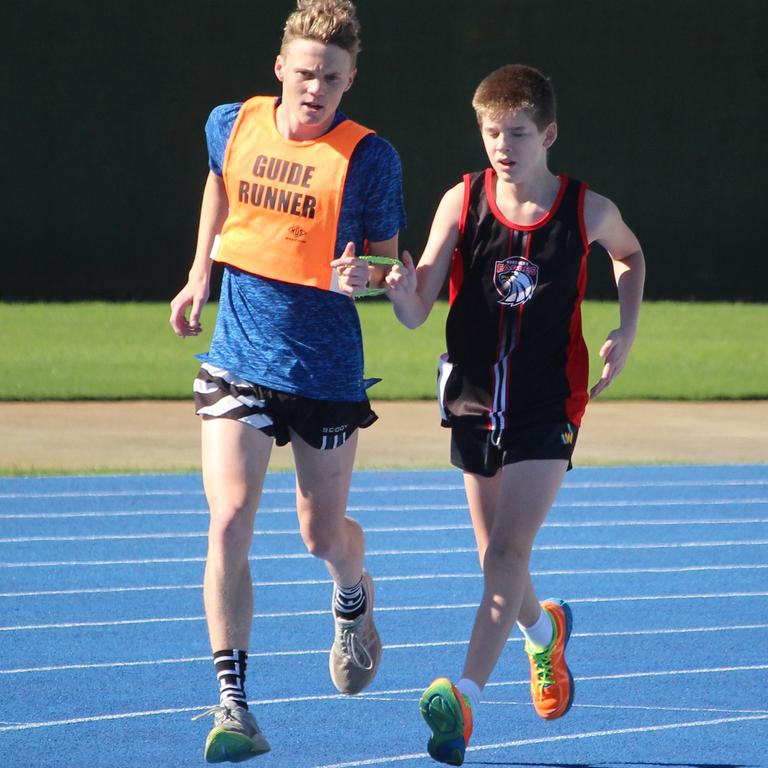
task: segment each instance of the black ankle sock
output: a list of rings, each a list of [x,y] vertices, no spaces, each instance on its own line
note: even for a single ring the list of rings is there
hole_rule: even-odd
[[[239,649],[223,649],[213,653],[214,664],[219,682],[220,698],[221,703],[226,699],[233,701],[242,708],[248,709],[247,700],[245,693],[245,682],[247,663],[247,652]]]

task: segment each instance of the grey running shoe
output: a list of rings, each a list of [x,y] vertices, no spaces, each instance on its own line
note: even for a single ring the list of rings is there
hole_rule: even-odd
[[[214,715],[214,727],[207,737],[204,753],[205,760],[210,763],[233,762],[241,762],[270,751],[270,746],[260,729],[255,718],[248,710],[236,705],[233,701],[226,700],[221,704],[215,706],[193,718],[194,721],[209,715]]]
[[[376,674],[380,663],[382,650],[381,641],[373,621],[374,589],[370,574],[363,571],[363,588],[367,598],[366,612],[353,620],[345,620],[334,615],[335,625],[335,635],[329,658],[330,676],[335,687],[343,694],[352,695],[359,693],[372,681]]]

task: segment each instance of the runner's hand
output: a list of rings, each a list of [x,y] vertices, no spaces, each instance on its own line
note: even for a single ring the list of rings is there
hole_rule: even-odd
[[[626,363],[632,343],[634,339],[629,337],[619,329],[615,329],[609,335],[599,351],[599,355],[605,361],[600,378],[590,391],[590,398],[594,399],[609,386],[609,385],[623,369]]]
[[[409,295],[415,293],[417,286],[416,269],[412,257],[408,251],[404,251],[402,255],[402,264],[393,265],[390,269],[385,278],[385,283],[390,295],[394,294]]]
[[[171,313],[169,321],[175,333],[180,337],[197,336],[202,330],[200,323],[200,318],[203,308],[209,297],[209,284],[207,280],[201,281],[191,279],[170,303]],[[186,314],[187,308],[191,308],[188,319]]]
[[[330,265],[336,271],[339,289],[343,294],[352,295],[366,288],[370,279],[369,263],[356,257],[354,243],[349,242],[340,257],[332,261]]]

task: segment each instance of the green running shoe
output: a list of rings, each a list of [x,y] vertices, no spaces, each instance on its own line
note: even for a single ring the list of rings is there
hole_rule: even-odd
[[[459,766],[463,764],[465,751],[472,733],[473,722],[471,705],[465,696],[461,694],[449,679],[443,677],[435,679],[422,695],[419,703],[421,714],[432,732],[428,742],[428,752],[434,760],[451,765]]]
[[[209,715],[214,715],[214,726],[207,738],[204,751],[204,758],[208,763],[241,762],[270,751],[271,747],[262,733],[254,716],[247,710],[226,699],[222,704],[215,706],[192,719],[197,720]]]

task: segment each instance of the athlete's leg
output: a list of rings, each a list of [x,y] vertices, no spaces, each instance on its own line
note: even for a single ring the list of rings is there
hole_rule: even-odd
[[[253,614],[253,592],[248,556],[253,534],[255,516],[272,447],[273,440],[254,427],[232,419],[202,419],[202,462],[204,487],[210,511],[210,521],[204,583],[204,602],[212,650],[248,648]]]
[[[465,490],[477,545],[480,564],[482,569],[495,517],[502,477],[500,470],[495,476],[491,477],[465,472],[464,477]],[[526,626],[533,625],[541,614],[541,606],[529,574],[526,570],[525,587],[519,614],[519,621]]]
[[[268,751],[270,747],[252,713],[247,710],[247,699],[244,684],[253,612],[253,590],[248,558],[256,512],[273,441],[253,426],[228,418],[202,419],[202,462],[204,487],[210,510],[208,546],[204,580],[204,599],[209,636],[220,690],[220,703],[198,717],[214,715],[214,725],[206,739],[204,755],[207,762],[240,761]]]
[[[369,574],[364,573],[364,537],[360,525],[345,514],[357,441],[357,430],[340,447],[330,450],[314,449],[292,431],[291,438],[297,473],[297,505],[301,534],[309,552],[325,561],[334,582],[334,641],[329,654],[329,669],[332,681],[341,693],[352,695],[361,692],[375,677],[381,659],[381,641],[373,620],[373,583]],[[347,594],[359,596],[359,608],[349,613],[339,610],[344,605],[337,592],[347,587]]]
[[[295,432],[291,430],[291,443],[296,466],[296,502],[301,535],[309,552],[313,555],[324,560],[335,583],[343,587],[353,586],[359,582],[363,572],[364,542],[362,529],[357,522],[346,516],[347,503],[357,443],[357,430],[340,447],[330,450],[314,449]]]
[[[534,460],[505,465],[500,472],[501,479],[476,478],[477,492],[473,497],[476,502],[497,503],[488,511],[478,510],[473,513],[473,523],[480,522],[479,547],[485,545],[483,560],[484,590],[473,628],[462,677],[475,681],[482,688],[486,683],[503,649],[513,625],[520,615],[524,600],[533,592],[528,569],[534,539],[550,508],[562,483],[569,462],[560,460]],[[485,531],[484,524],[490,522],[490,529]],[[493,482],[499,483],[495,493]]]
[[[464,485],[478,551],[479,562],[482,569],[494,521],[502,474],[500,470],[494,476],[488,477],[464,471]]]

